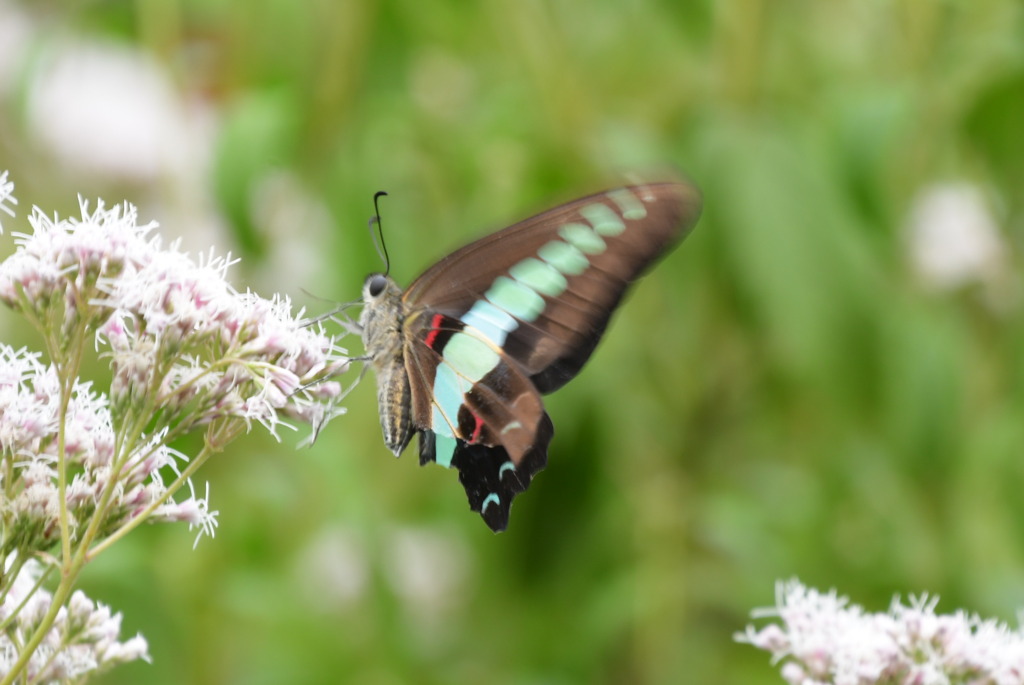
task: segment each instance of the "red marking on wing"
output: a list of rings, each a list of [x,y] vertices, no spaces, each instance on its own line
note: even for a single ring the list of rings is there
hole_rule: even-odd
[[[443,314],[438,313],[433,316],[430,325],[431,330],[430,330],[425,339],[425,343],[429,348],[433,349],[435,343],[440,331],[439,327],[444,318]]]
[[[477,442],[481,433],[484,422],[482,418],[474,413],[473,416],[475,423],[475,427],[472,434],[471,439],[468,441],[472,444]]]

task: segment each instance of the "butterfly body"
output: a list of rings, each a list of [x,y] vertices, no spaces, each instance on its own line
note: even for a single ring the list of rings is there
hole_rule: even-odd
[[[659,183],[617,189],[568,203],[479,240],[447,256],[425,272],[405,292],[388,276],[373,273],[364,283],[361,323],[364,345],[377,376],[378,404],[385,443],[398,456],[418,433],[420,460],[457,468],[472,507],[495,532],[506,528],[512,498],[527,488],[534,474],[545,466],[553,428],[540,394],[554,391],[575,376],[597,346],[610,317],[631,282],[690,230],[700,214],[700,194],[687,183]]]
[[[411,436],[409,382],[404,366],[402,327],[405,317],[404,305],[401,298],[402,291],[392,279],[382,275],[373,275],[366,280],[363,296],[365,302],[373,302],[373,306],[365,306],[360,321],[363,332],[364,346],[371,354],[370,361],[377,377],[378,407],[385,443],[395,455],[399,456],[408,443]]]

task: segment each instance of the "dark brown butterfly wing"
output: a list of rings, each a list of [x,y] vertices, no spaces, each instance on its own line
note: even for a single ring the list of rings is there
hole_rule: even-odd
[[[471,504],[496,531],[505,528],[512,497],[527,487],[534,473],[544,466],[553,429],[539,396],[556,389],[575,376],[589,358],[629,284],[690,230],[700,214],[700,193],[687,183],[658,183],[617,189],[577,200],[521,222],[455,251],[422,274],[403,295],[407,314],[403,325],[405,364],[411,387],[413,425],[420,431],[421,459],[457,467]]]

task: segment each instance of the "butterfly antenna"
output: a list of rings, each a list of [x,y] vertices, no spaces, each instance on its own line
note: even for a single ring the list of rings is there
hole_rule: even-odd
[[[381,219],[379,209],[379,198],[388,194],[384,191],[379,191],[374,194],[373,200],[374,202],[375,215],[370,219],[369,226],[373,236],[373,227],[375,223],[378,230],[379,241],[375,235],[374,243],[379,256],[385,264],[385,276],[389,275],[390,267],[390,262],[383,235]]]

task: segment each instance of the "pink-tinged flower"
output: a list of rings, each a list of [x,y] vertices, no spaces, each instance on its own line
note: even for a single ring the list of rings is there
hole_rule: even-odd
[[[12,480],[4,485],[9,499],[1,511],[7,535],[0,556],[17,550],[30,551],[47,549],[59,534],[60,501],[57,480],[57,415],[60,403],[54,368],[38,363],[38,356],[0,345],[0,459],[10,462]],[[105,513],[105,524],[110,530],[131,520],[168,493],[161,470],[178,476],[177,461],[186,462],[188,458],[166,446],[168,432],[166,428],[150,435],[115,463],[115,438],[106,397],[92,391],[90,384],[74,384],[65,417],[65,451],[67,463],[80,466],[81,470],[69,478],[65,496],[72,532],[89,522],[106,487],[116,475],[114,494]],[[212,532],[215,524],[206,504],[193,495],[174,516],[166,515],[155,520],[186,520],[204,532]],[[184,516],[187,506],[204,513]]]
[[[154,251],[149,262],[99,281],[106,294],[99,302],[115,311],[99,328],[96,340],[110,343],[109,355],[115,377],[111,392],[116,416],[137,406],[160,405],[166,425],[174,425],[181,419],[196,427],[227,416],[263,423],[274,433],[280,411],[295,417],[335,415],[329,403],[338,395],[333,384],[319,389],[319,383],[347,368],[348,360],[320,327],[308,327],[299,315],[292,314],[289,299],[278,296],[268,300],[251,293],[238,294],[225,278],[233,260],[207,255],[198,263],[173,250]],[[326,404],[328,409],[313,410],[309,404]]]
[[[14,466],[13,475],[21,477],[28,486],[49,478],[53,475],[49,465],[55,460],[51,447],[58,425],[59,395],[56,390],[56,377],[51,368],[39,364],[37,355],[0,344],[0,459]],[[8,496],[17,495],[20,489],[9,483],[4,483]]]
[[[777,617],[783,625],[771,624],[759,629],[750,626],[735,638],[771,652],[774,662],[783,661],[782,674],[785,681],[794,685],[813,683],[844,685],[868,685],[874,683],[983,683],[991,685],[1018,685],[1024,681],[1024,631],[959,611],[951,615],[935,615],[938,599],[925,596],[912,598],[906,606],[895,597],[887,613],[870,614],[832,591],[826,594],[805,587],[796,580],[777,585],[777,607],[753,612],[754,618]]]
[[[236,305],[237,295],[226,279],[226,271],[233,262],[229,257],[215,258],[211,257],[198,265],[186,255],[178,252],[173,248],[154,252],[147,263],[132,271],[104,280],[102,284],[109,294],[103,303],[134,318],[139,325],[135,332],[159,340],[162,346],[174,347],[188,341],[196,342],[206,337],[220,333],[220,324]]]
[[[157,508],[153,514],[154,519],[172,522],[184,521],[188,523],[190,530],[198,528],[199,530],[194,543],[194,548],[203,535],[213,537],[218,523],[217,519],[219,511],[209,511],[209,483],[206,484],[206,491],[203,497],[197,497],[191,482],[189,480],[190,497],[180,502],[169,502]]]
[[[18,250],[0,265],[0,300],[16,310],[26,309],[43,328],[42,333],[49,336],[70,335],[75,324],[98,326],[114,311],[96,306],[95,301],[103,295],[97,284],[100,279],[116,276],[126,269],[133,269],[149,262],[158,245],[147,237],[156,224],[136,226],[136,209],[127,204],[106,210],[101,202],[92,213],[83,200],[80,204],[82,216],[79,220],[49,219],[37,207],[28,218],[34,232],[30,235],[16,234]],[[64,307],[55,308],[56,302]]]
[[[101,205],[92,213],[83,201],[81,220],[51,220],[36,210],[32,216],[33,235],[18,237],[19,250],[0,266],[0,301],[30,313],[43,334],[58,339],[58,350],[81,329],[110,346],[109,356],[114,376],[110,393],[116,422],[127,421],[132,410],[159,406],[164,423],[155,428],[178,425],[183,430],[229,416],[257,421],[274,430],[279,412],[301,419],[310,417],[319,423],[338,413],[329,403],[339,394],[335,385],[316,386],[347,367],[348,359],[319,326],[307,326],[284,296],[264,299],[252,293],[238,293],[225,278],[233,260],[208,254],[197,263],[174,247],[162,249],[159,238],[150,236],[155,224],[136,225],[137,212],[130,204],[108,210]]]

